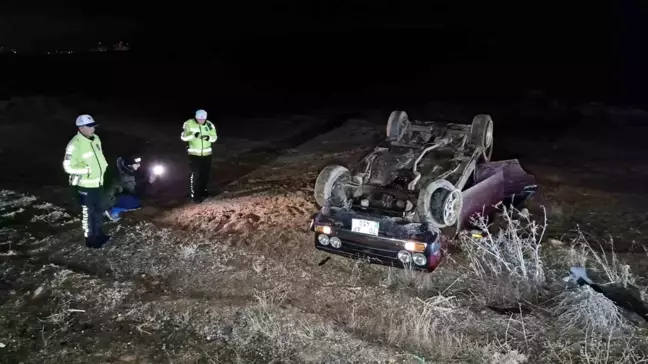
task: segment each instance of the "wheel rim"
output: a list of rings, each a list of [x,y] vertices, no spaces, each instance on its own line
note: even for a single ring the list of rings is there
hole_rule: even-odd
[[[492,144],[493,138],[493,123],[491,122],[489,122],[486,131],[484,139],[484,147],[486,148],[490,148]]]
[[[399,138],[402,138],[404,135],[406,131],[406,124],[408,120],[408,116],[404,111],[400,116],[398,121],[399,127]]]
[[[493,123],[489,121],[486,131],[484,135],[484,139],[483,143],[484,149],[482,154],[485,161],[489,162],[491,158],[493,147]]]
[[[460,198],[461,198],[459,189],[454,191],[450,192],[445,201],[443,209],[443,214],[444,222],[448,225],[452,225],[457,221],[460,211]]]
[[[493,149],[493,145],[491,144],[492,145],[484,149],[482,155],[484,159],[484,161],[489,162],[491,159]]]

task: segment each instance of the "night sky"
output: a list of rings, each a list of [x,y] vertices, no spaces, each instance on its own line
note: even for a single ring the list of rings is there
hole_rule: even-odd
[[[272,35],[303,36],[305,32],[352,31],[360,29],[408,29],[423,32],[442,31],[450,37],[460,31],[505,50],[513,48],[563,52],[551,56],[557,59],[587,54],[613,58],[619,50],[637,56],[637,43],[646,37],[646,2],[617,1],[607,4],[591,3],[586,6],[566,4],[556,5],[543,2],[535,4],[526,2],[522,5],[494,5],[483,2],[426,2],[349,0],[317,1],[285,1],[271,2],[257,1],[216,2],[206,3],[176,2],[146,6],[124,1],[67,3],[67,5],[55,5],[50,2],[31,0],[2,5],[0,9],[0,43],[24,50],[33,50],[67,43],[124,38],[139,40],[142,44],[169,40],[189,44],[206,41],[231,40]]]
[[[110,5],[102,8],[84,6],[61,6],[42,1],[31,1],[27,0],[10,4],[3,3],[0,7],[0,44],[24,51],[32,51],[52,47],[64,46],[78,42],[93,41],[98,38],[116,38],[129,36],[135,33],[141,26],[137,19],[131,16],[120,15],[113,4],[119,4],[114,2]]]
[[[648,30],[648,2],[622,0],[610,2],[572,3],[555,4],[546,2],[493,4],[486,2],[423,2],[387,0],[328,0],[308,1],[286,0],[272,2],[253,0],[203,3],[186,1],[147,5],[119,0],[107,2],[67,2],[65,6],[39,0],[0,4],[0,44],[18,50],[19,55],[44,54],[51,50],[71,48],[88,50],[99,42],[112,43],[125,39],[132,47],[130,54],[147,60],[141,64],[161,63],[168,59],[207,60],[206,71],[215,75],[219,69],[238,81],[242,77],[257,80],[276,77],[266,84],[289,86],[289,79],[309,81],[293,87],[300,92],[312,83],[312,89],[323,89],[333,84],[337,88],[351,87],[352,81],[369,89],[372,80],[409,78],[421,85],[439,82],[428,71],[436,64],[467,65],[472,72],[453,76],[463,77],[466,85],[447,79],[451,86],[461,89],[475,83],[474,75],[495,75],[483,82],[498,84],[506,78],[513,83],[536,87],[539,81],[550,79],[554,89],[567,94],[595,90],[602,98],[615,94],[622,98],[640,100],[648,75],[645,41]],[[212,60],[241,68],[236,70],[208,65]],[[43,84],[33,73],[30,66],[23,62],[25,75]],[[181,78],[188,68],[176,65],[171,74]],[[570,91],[567,86],[581,87],[581,91]],[[517,82],[520,73],[529,79]],[[14,84],[22,84],[17,75]],[[160,77],[151,71],[153,79]]]

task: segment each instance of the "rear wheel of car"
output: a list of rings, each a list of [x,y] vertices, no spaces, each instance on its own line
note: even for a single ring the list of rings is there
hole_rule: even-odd
[[[349,193],[347,185],[351,180],[351,175],[349,171],[346,167],[338,165],[328,165],[319,174],[316,180],[314,191],[314,196],[318,204],[322,207],[329,205],[330,206],[341,207],[345,205],[349,196]]]
[[[417,203],[417,211],[422,222],[427,223],[437,228],[443,228],[457,224],[459,220],[463,207],[463,196],[461,191],[445,179],[429,182],[425,188],[420,191]]]
[[[396,110],[391,113],[387,124],[386,131],[387,139],[392,142],[401,140],[404,134],[407,130],[410,122],[407,113],[404,111],[400,111]]]
[[[490,115],[484,114],[480,114],[475,116],[472,122],[470,133],[470,142],[483,150],[481,158],[485,161],[490,161],[493,149],[493,121]]]

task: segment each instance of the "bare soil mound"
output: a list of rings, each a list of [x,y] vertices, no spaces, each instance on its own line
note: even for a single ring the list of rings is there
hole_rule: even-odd
[[[193,230],[197,229],[204,230],[219,234],[227,234],[276,229],[301,229],[307,226],[308,218],[316,208],[310,200],[306,198],[303,192],[298,191],[298,193],[279,196],[265,195],[248,196],[221,200],[210,200],[203,203],[178,209],[166,214],[157,220],[162,223],[172,224],[184,230]]]

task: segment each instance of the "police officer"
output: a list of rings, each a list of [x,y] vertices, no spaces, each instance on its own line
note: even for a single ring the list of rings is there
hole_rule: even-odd
[[[191,198],[196,203],[202,202],[208,195],[207,186],[210,178],[212,158],[212,143],[216,142],[217,138],[217,133],[214,124],[207,119],[207,112],[204,110],[199,110],[195,113],[195,117],[184,122],[181,140],[188,143],[188,152],[190,160],[191,170],[190,184]]]
[[[70,185],[74,186],[78,194],[79,202],[82,208],[82,226],[87,246],[91,248],[101,248],[111,237],[103,233],[102,218],[103,211],[102,204],[103,182],[107,164],[106,160],[103,154],[101,141],[94,128],[98,125],[90,115],[85,114],[77,117],[76,124],[79,132],[71,139],[66,148],[63,164],[64,171],[69,175]]]

